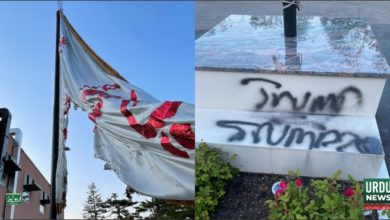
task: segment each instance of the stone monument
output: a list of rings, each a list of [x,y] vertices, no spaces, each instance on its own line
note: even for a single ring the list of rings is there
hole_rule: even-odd
[[[349,174],[360,180],[364,178],[376,178],[384,159],[384,152],[375,117],[386,79],[390,77],[390,68],[383,55],[367,20],[362,18],[297,17],[297,37],[284,37],[283,16],[265,16],[231,15],[199,38],[196,42],[196,139],[198,143],[204,140],[209,146],[221,148],[231,154],[237,154],[237,160],[230,162],[244,172],[287,174],[289,170],[300,169],[303,176],[322,177],[330,176],[337,170],[342,170],[344,179]]]

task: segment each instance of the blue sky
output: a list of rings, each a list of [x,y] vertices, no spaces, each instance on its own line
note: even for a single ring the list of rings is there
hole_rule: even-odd
[[[160,100],[181,100],[194,104],[194,2],[159,2],[79,2],[65,1],[63,5],[65,14],[71,23],[92,49],[131,83],[143,89]],[[23,148],[47,179],[50,180],[52,119],[54,69],[55,33],[57,2],[0,2],[0,107],[7,107],[13,115],[11,127],[20,128],[23,132]],[[82,218],[81,210],[86,197],[87,185],[94,181],[104,199],[114,192],[121,194],[125,191],[125,186],[112,171],[103,171],[104,162],[93,157],[93,125],[83,111],[77,110],[70,113],[68,144],[72,150],[68,154],[68,169],[69,173],[68,204],[66,211],[66,218]]]

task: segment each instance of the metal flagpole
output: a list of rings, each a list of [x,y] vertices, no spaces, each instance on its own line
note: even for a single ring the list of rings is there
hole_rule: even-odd
[[[58,157],[59,132],[59,107],[60,109],[59,103],[60,69],[59,55],[58,48],[59,48],[60,22],[61,10],[58,9],[56,19],[56,36],[55,59],[55,88],[54,95],[53,118],[53,123],[52,146],[52,150],[51,173],[51,187],[50,214],[49,219],[57,219],[56,194],[56,173]]]

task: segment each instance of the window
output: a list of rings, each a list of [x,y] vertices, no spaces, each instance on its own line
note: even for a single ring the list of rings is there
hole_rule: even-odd
[[[45,207],[42,205],[39,206],[39,210],[44,216]]]
[[[1,185],[5,186],[6,176],[7,175],[3,172],[1,172],[0,175],[1,175],[0,182]],[[1,171],[2,171],[1,167],[0,170]]]
[[[41,191],[40,194],[40,205],[39,209],[42,214],[44,214],[45,209],[45,205],[50,203],[50,200],[48,195],[45,195],[47,194],[43,191]]]
[[[30,198],[30,193],[29,192],[25,192],[25,190],[22,194],[22,197],[23,201],[28,202],[29,202]]]
[[[25,172],[24,181],[24,185],[28,185],[30,182],[30,176],[26,173]]]
[[[33,191],[39,191],[40,189],[40,188],[35,182],[32,178],[31,176],[30,176],[26,173],[25,172],[24,185],[23,184],[24,191],[30,192]]]
[[[15,180],[15,176],[14,175],[10,176],[12,175],[8,175],[8,189],[7,187],[8,192],[13,192],[13,189]]]

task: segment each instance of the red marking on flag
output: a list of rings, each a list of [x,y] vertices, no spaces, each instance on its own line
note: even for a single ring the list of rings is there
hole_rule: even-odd
[[[165,101],[162,105],[152,112],[151,116],[154,117],[159,120],[163,121],[164,119],[173,117],[177,112],[178,109],[182,102],[174,101],[175,102]]]
[[[172,124],[169,131],[173,138],[184,147],[188,149],[195,149],[195,133],[192,131],[191,126],[191,125],[187,123],[188,124]]]
[[[102,88],[104,91],[113,90],[121,87],[116,83],[112,84],[114,85],[103,85]]]
[[[97,89],[101,86],[94,86],[84,85],[81,89],[81,90],[87,88],[93,89]]]
[[[131,91],[131,100],[122,100],[120,110],[127,119],[130,126],[147,139],[157,137],[157,129],[165,126],[164,119],[170,118],[176,115],[178,109],[182,102],[174,102],[166,101],[160,106],[152,112],[146,124],[142,125],[138,124],[135,118],[131,112],[127,109],[127,105],[132,101],[137,102],[135,92]],[[175,136],[174,138],[181,144],[186,148],[190,149],[194,149],[194,134],[190,127],[188,131],[188,127],[185,123],[184,125],[177,125],[173,126],[172,131]],[[163,148],[172,154],[180,157],[189,158],[188,153],[184,151],[180,150],[173,146],[170,141],[168,136],[161,130],[162,139],[161,137],[161,144]],[[186,138],[182,135],[191,135]],[[185,132],[186,134],[182,133]]]
[[[131,101],[133,101],[133,106],[137,106],[138,104],[138,100],[135,90],[131,90],[130,97],[131,97]]]
[[[65,100],[64,106],[65,105],[64,111],[64,115],[66,115],[69,111],[70,107],[70,103],[71,101],[69,96],[67,94]]]
[[[67,41],[65,37],[63,35],[59,40],[59,46],[63,46],[67,44]]]
[[[189,158],[189,157],[188,153],[179,149],[178,149],[175,147],[173,145],[170,141],[169,137],[162,131],[161,134],[161,144],[163,148],[172,154],[178,156],[185,158]]]
[[[116,90],[114,89],[120,88],[119,84],[115,83],[111,85],[107,84],[102,86],[94,86],[84,85],[81,89],[81,90],[86,88],[93,89],[97,89],[101,88],[105,91],[112,90]]]
[[[162,105],[153,111],[150,118],[149,118],[147,123],[153,125],[153,127],[157,128],[161,128],[165,125],[164,120],[164,119],[173,117],[176,114],[181,102],[175,102],[165,101]]]
[[[84,102],[88,96],[98,95],[98,101],[95,105],[92,112],[88,116],[92,121],[96,122],[96,119],[102,115],[101,109],[103,106],[103,98],[109,98],[122,99],[120,109],[120,111],[126,118],[130,127],[147,139],[153,138],[157,137],[158,129],[165,126],[164,119],[170,118],[175,116],[182,102],[176,101],[172,102],[170,101],[166,101],[152,112],[145,124],[139,124],[131,111],[126,107],[132,102],[133,107],[138,105],[139,101],[135,90],[130,90],[130,99],[126,100],[119,96],[108,94],[106,91],[120,88],[118,84],[111,85],[104,85],[100,87],[103,90],[98,90],[100,86],[93,86],[83,85],[82,98]],[[191,128],[190,124],[173,124],[170,128],[170,133],[175,140],[184,147],[188,149],[195,149],[194,133]],[[161,137],[160,141],[163,148],[172,154],[180,157],[189,158],[188,153],[177,148],[172,144],[168,136],[161,130]]]
[[[153,126],[153,127],[157,129],[157,128],[161,128],[165,125],[164,121],[158,119],[152,116],[148,118],[147,124],[149,124]]]
[[[98,96],[98,100],[99,100],[94,107],[93,111],[92,112],[88,114],[88,116],[94,123],[96,120],[96,118],[101,116],[102,115],[101,110],[101,109],[103,106],[103,101],[101,96]]]
[[[135,118],[131,112],[127,109],[127,105],[129,104],[131,100],[122,100],[120,110],[123,115],[127,118],[128,122],[128,124],[140,134],[146,138],[148,139],[153,138],[157,136],[157,133],[155,127],[154,128],[152,124],[147,123],[144,125],[142,125],[138,124]]]
[[[98,97],[111,98],[121,99],[122,97],[120,96],[112,95],[104,91],[92,89],[87,89],[82,92],[82,97],[83,101],[85,101],[87,96],[98,95]]]
[[[115,83],[112,85],[103,85],[102,88],[105,91],[100,90],[96,90],[101,86],[93,86],[91,87],[87,85],[84,85],[82,89],[84,89],[82,93],[82,97],[83,101],[85,101],[87,96],[98,95],[98,97],[111,98],[122,99],[122,97],[120,96],[112,95],[106,92],[109,90],[114,90],[121,87],[117,84]],[[85,89],[86,88],[90,88],[89,89]]]
[[[67,128],[64,128],[62,131],[63,135],[63,139],[67,140],[65,139],[67,139],[67,135],[68,133]]]
[[[163,104],[153,111],[146,124],[142,125],[137,122],[133,114],[127,109],[127,105],[129,104],[131,100],[122,100],[120,110],[122,114],[126,117],[130,126],[136,130],[136,131],[147,139],[156,137],[157,133],[156,129],[164,126],[164,119],[172,117],[175,115],[181,102],[173,102],[167,101],[163,103]]]
[[[70,100],[71,101],[69,96],[67,95],[66,94],[65,100],[65,104],[70,104]]]

